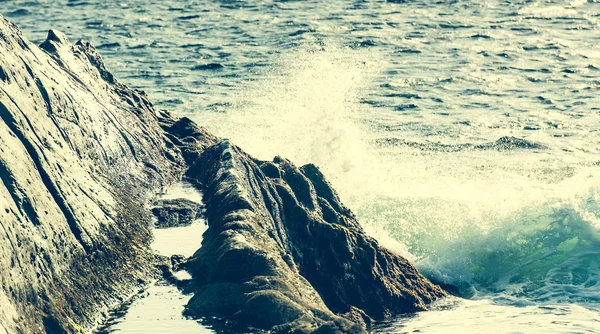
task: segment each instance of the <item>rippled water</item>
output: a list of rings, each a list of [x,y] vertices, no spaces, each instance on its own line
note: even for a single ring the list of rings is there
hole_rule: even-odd
[[[400,318],[393,322],[382,324],[376,327],[373,332],[381,334],[416,333],[477,333],[481,334],[514,333],[541,334],[554,333],[599,333],[600,316],[596,313],[576,305],[551,305],[530,306],[518,308],[499,305],[484,300],[474,301],[461,301],[450,299],[438,304],[429,312],[422,312],[415,315]]]
[[[596,1],[419,1],[109,1],[0,1],[2,12],[24,29],[31,40],[42,41],[48,28],[59,28],[70,36],[95,42],[112,72],[125,83],[146,90],[159,106],[193,118],[221,136],[229,137],[258,158],[269,159],[278,153],[300,163],[313,162],[321,166],[367,230],[387,246],[412,259],[428,275],[460,287],[462,295],[477,301],[397,322],[393,330],[445,331],[453,326],[448,317],[464,320],[466,330],[481,331],[481,324],[503,324],[518,313],[526,322],[498,328],[499,332],[529,332],[534,328],[548,332],[588,332],[600,325],[597,311],[600,307],[600,99],[600,3]],[[569,326],[557,328],[553,321],[566,322]],[[508,317],[489,317],[490,312]]]

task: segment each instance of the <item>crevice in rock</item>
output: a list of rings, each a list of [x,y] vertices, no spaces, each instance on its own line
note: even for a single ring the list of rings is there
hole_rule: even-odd
[[[25,148],[32,160],[40,175],[42,181],[55,202],[58,206],[63,214],[73,235],[86,252],[91,251],[91,245],[89,245],[83,240],[82,233],[73,214],[58,190],[55,186],[51,178],[43,167],[39,154],[34,147],[25,137],[16,124],[15,120],[8,110],[4,103],[0,102],[0,117],[9,128],[17,137],[21,142]]]
[[[71,149],[74,149],[73,145],[69,138],[65,132],[56,119],[53,111],[50,98],[46,89],[39,78],[35,77],[34,79],[35,83],[38,88],[43,99],[49,116],[55,126],[61,135],[64,141],[68,144]]]
[[[39,218],[35,212],[28,197],[21,197],[16,194],[22,191],[17,189],[13,175],[8,169],[1,159],[0,162],[0,179],[3,183],[7,189],[13,201],[16,205],[19,210],[26,215],[33,224],[39,226],[40,222]],[[0,108],[2,108],[1,101],[0,103]]]
[[[2,67],[0,67],[0,80],[5,82],[8,81],[8,76]]]

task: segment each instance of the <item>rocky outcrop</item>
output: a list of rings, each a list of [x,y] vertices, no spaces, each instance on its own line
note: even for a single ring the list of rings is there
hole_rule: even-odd
[[[82,42],[72,45],[60,32],[50,31],[48,38],[40,47],[31,44],[14,25],[0,16],[0,324],[10,333],[72,332],[93,326],[101,312],[129,295],[147,280],[152,269],[152,258],[147,249],[150,238],[150,216],[145,206],[147,196],[181,175],[184,164],[179,150],[168,138],[158,124],[159,116],[143,92],[132,90],[117,82],[106,70],[99,55],[91,44]]]
[[[166,112],[156,110],[143,92],[129,89],[114,79],[91,44],[82,42],[71,45],[61,33],[52,30],[39,48],[26,41],[14,25],[0,17],[0,333],[76,332],[95,325],[101,312],[139,288],[153,273],[154,258],[149,252],[151,217],[150,196],[183,174],[203,191],[209,227],[203,238],[203,245],[192,258],[182,263],[178,257],[162,268],[167,273],[172,265],[186,267],[192,274],[194,296],[188,306],[188,313],[197,317],[215,316],[233,320],[244,326],[285,333],[363,333],[370,322],[389,318],[397,314],[425,310],[428,303],[447,294],[420,275],[408,261],[384,248],[365,234],[352,212],[346,208],[315,165],[296,167],[289,160],[258,161],[228,141],[214,136],[187,118],[175,119]],[[162,203],[154,211],[157,216],[166,218],[166,225],[186,223],[195,213],[183,203]]]
[[[308,165],[298,168],[289,161],[278,157],[271,162],[256,160],[228,141],[211,138],[207,140],[201,136],[190,139],[189,133],[201,133],[190,120],[182,119],[177,126],[188,129],[184,135],[192,153],[195,140],[196,154],[188,153],[188,160],[191,164],[186,177],[200,187],[204,193],[209,229],[205,232],[202,247],[186,264],[194,279],[197,292],[188,305],[189,315],[225,317],[253,327],[284,333],[292,332],[299,333],[362,333],[365,325],[375,320],[388,319],[397,314],[425,310],[428,303],[446,295],[444,291],[429,282],[405,259],[379,246],[375,240],[367,236],[351,211],[340,202],[339,197],[316,166]]]

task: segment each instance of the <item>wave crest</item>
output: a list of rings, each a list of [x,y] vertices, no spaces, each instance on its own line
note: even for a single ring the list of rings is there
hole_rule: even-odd
[[[420,267],[432,277],[443,282],[458,286],[462,294],[471,297],[492,297],[496,300],[519,305],[526,305],[533,302],[574,303],[589,305],[600,303],[600,231],[597,224],[599,210],[598,193],[594,193],[588,197],[573,203],[558,202],[553,205],[546,205],[525,208],[499,227],[482,234],[468,234],[435,250],[418,261]]]

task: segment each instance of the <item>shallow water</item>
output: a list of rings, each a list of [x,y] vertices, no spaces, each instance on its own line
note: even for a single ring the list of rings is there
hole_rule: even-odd
[[[74,38],[80,37],[95,42],[117,79],[148,92],[158,105],[180,115],[188,115],[217,134],[228,137],[261,160],[281,155],[300,163],[314,162],[321,167],[369,233],[386,245],[413,260],[428,275],[459,286],[463,295],[483,304],[468,304],[466,314],[449,311],[427,313],[423,331],[443,331],[447,317],[465,318],[465,331],[479,332],[476,317],[485,308],[520,314],[528,320],[506,329],[515,332],[546,328],[552,305],[563,305],[570,310],[560,317],[575,328],[590,325],[582,319],[597,316],[600,300],[600,103],[597,97],[600,85],[600,4],[597,0],[435,1],[164,1],[4,0],[1,11],[23,28],[32,40],[42,41],[48,28],[59,28]],[[541,146],[504,147],[490,144],[505,136],[522,138]],[[420,323],[419,317],[400,321]]]
[[[185,318],[182,314],[184,307],[192,296],[190,295],[184,295],[175,287],[164,282],[158,282],[149,288],[142,296],[138,296],[136,300],[128,307],[124,314],[112,320],[109,328],[104,333],[116,333],[129,334],[140,333],[149,334],[170,333],[168,332],[185,334],[198,333],[206,334],[215,332],[199,324],[197,321]]]
[[[104,324],[101,334],[116,333],[127,334],[142,333],[147,334],[172,332],[185,334],[190,333],[215,333],[210,329],[202,325],[199,321],[187,318],[183,316],[184,307],[191,298],[192,294],[184,294],[176,287],[160,279],[140,295],[135,296],[131,304],[114,312],[108,323]],[[202,235],[207,228],[204,220],[200,219],[187,226],[158,229],[153,230],[154,239],[151,245],[152,249],[158,254],[169,257],[176,254],[188,257],[201,247]],[[160,195],[160,199],[168,199],[185,198],[201,204],[202,194],[188,183],[180,182],[169,187]],[[191,279],[190,274],[182,270],[174,274],[180,279]]]
[[[194,254],[194,252],[200,248],[202,239],[202,235],[207,228],[204,221],[200,220],[194,222],[188,226],[172,228],[158,229],[154,231],[154,239],[152,247],[156,252],[162,255],[167,256],[178,254],[188,257]]]

